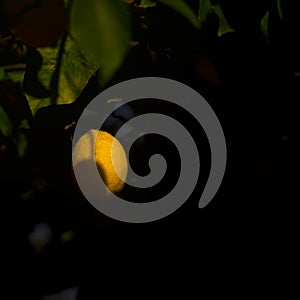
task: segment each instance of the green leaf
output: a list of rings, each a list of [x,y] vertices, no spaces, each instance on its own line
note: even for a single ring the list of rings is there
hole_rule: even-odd
[[[18,153],[20,158],[24,157],[25,154],[28,147],[28,142],[27,138],[25,134],[21,132],[18,132],[16,136],[13,139],[13,141],[17,147]]]
[[[6,135],[6,137],[10,135],[12,131],[13,127],[13,125],[11,121],[6,113],[0,105],[0,130],[5,137]]]
[[[153,7],[156,6],[157,2],[150,0],[141,0],[141,2],[139,6],[141,7],[145,7],[145,8],[149,7]]]
[[[220,22],[218,34],[219,37],[226,33],[235,31],[230,27],[230,26],[227,21],[224,15],[220,5],[214,5],[213,7],[214,11],[218,17]]]
[[[88,62],[72,38],[69,37],[66,43],[59,76],[58,91],[59,96],[56,104],[68,104],[73,102],[80,94],[90,78],[96,71],[97,67]],[[42,56],[43,60],[43,63],[38,75],[38,81],[50,91],[50,86],[51,80],[56,68],[58,53],[60,44],[56,48],[45,48],[37,49]],[[51,100],[50,96],[47,98],[40,98],[24,93],[27,99],[33,115],[42,107],[47,106],[51,104]],[[16,82],[22,84],[24,76],[24,71],[15,71],[8,74],[9,78]]]
[[[25,130],[30,129],[30,126],[28,120],[24,120],[26,119],[22,120],[18,127],[18,129],[27,129]]]
[[[66,243],[70,243],[75,237],[75,232],[73,230],[69,230],[64,232],[63,232],[60,237],[61,242]]]
[[[100,68],[100,84],[104,86],[109,82],[122,64],[129,49],[129,43],[131,34],[129,12],[124,4],[119,0],[90,0],[87,5],[86,0],[74,0],[72,9],[70,30],[72,35],[88,59],[95,65]]]
[[[269,12],[267,11],[265,15],[261,21],[261,27],[260,27],[263,34],[267,42],[268,42],[268,26],[269,16]]]
[[[219,4],[215,5],[212,5],[210,0],[200,0],[199,5],[198,19],[202,25],[207,19],[208,15],[212,13],[213,12],[218,16],[219,20],[219,26],[218,35],[219,37],[226,33],[235,31],[230,27],[224,15],[221,7]]]
[[[195,27],[199,29],[200,29],[200,25],[201,26],[197,16],[191,7],[186,3],[182,0],[159,0],[157,1],[171,8],[183,16]]]
[[[201,24],[205,23],[206,20],[208,15],[213,11],[213,8],[210,0],[200,0],[199,5],[198,17],[199,21]]]
[[[68,104],[73,102],[80,94],[86,85],[91,76],[97,71],[97,67],[89,62],[82,53],[72,38],[68,38],[65,46],[64,53],[61,64],[58,82],[58,95],[57,104]],[[57,58],[59,49],[59,45],[55,48],[46,48],[38,49],[43,58],[43,65],[39,72],[38,78],[41,83],[42,84],[49,89],[52,77],[56,68]],[[50,97],[42,99],[26,94],[33,116],[39,108],[50,105],[52,101]]]
[[[281,20],[283,20],[283,16],[282,5],[281,1],[282,2],[281,0],[277,0],[277,7],[279,15]]]
[[[7,78],[8,78],[14,82],[19,83],[21,86],[24,78],[24,75],[25,71],[12,71],[14,72],[10,72],[6,74]]]
[[[6,73],[4,69],[5,68],[0,67],[0,81],[7,79],[6,78]]]

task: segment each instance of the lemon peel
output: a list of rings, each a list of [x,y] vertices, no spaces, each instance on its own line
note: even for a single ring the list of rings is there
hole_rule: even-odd
[[[82,136],[75,145],[73,152],[73,162],[74,166],[87,160],[94,160],[96,164],[98,171],[108,190],[112,193],[118,193],[123,189],[128,171],[128,165],[125,152],[121,144],[117,139],[107,132],[100,130],[90,130]],[[96,147],[93,149],[93,144]]]

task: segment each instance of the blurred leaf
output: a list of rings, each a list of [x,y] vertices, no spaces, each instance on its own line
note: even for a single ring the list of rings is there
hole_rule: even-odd
[[[17,127],[20,129],[30,129],[30,126],[28,120],[22,120],[19,126]]]
[[[213,8],[215,12],[219,19],[220,23],[219,27],[218,36],[222,36],[224,34],[229,32],[233,32],[234,31],[230,26],[227,21],[224,15],[220,5],[214,5]]]
[[[281,20],[283,19],[282,5],[281,1],[282,2],[281,0],[277,0],[277,7],[279,15]]]
[[[268,28],[269,16],[269,12],[267,11],[265,15],[261,21],[261,30],[267,42],[268,42]]]
[[[18,153],[20,157],[23,157],[25,155],[28,145],[28,141],[26,135],[22,132],[18,132],[14,138],[13,137],[13,141],[17,147]]]
[[[205,23],[206,20],[208,15],[213,11],[213,8],[210,0],[200,0],[199,5],[198,18],[201,24]]]
[[[19,199],[22,201],[28,201],[34,198],[35,194],[35,191],[34,190],[31,190],[27,191],[19,195]]]
[[[210,0],[200,0],[199,3],[199,7],[198,18],[201,24],[205,23],[209,14],[213,12],[218,16],[219,20],[219,25],[218,36],[221,36],[226,33],[235,31],[230,27],[224,15],[221,7],[219,4],[215,5],[212,5]]]
[[[195,27],[199,29],[200,29],[200,25],[201,26],[197,17],[197,16],[190,6],[182,0],[158,0],[158,2],[159,2],[167,6],[168,6],[183,16]]]
[[[7,114],[0,105],[0,130],[4,136],[8,136],[10,135],[12,131],[13,125]]]
[[[129,49],[130,29],[129,12],[124,4],[119,0],[114,1],[110,0],[90,0],[88,3],[84,0],[74,0],[71,17],[71,33],[83,52],[93,64],[100,68],[99,77],[100,75],[100,83],[102,86],[106,85],[120,67]]]
[[[69,243],[73,240],[75,236],[75,232],[73,230],[70,230],[63,232],[60,237],[61,242],[65,243]]]
[[[3,67],[2,69],[0,66],[0,81],[3,80],[4,80],[8,77],[6,77],[6,73]]]
[[[141,2],[139,6],[142,7],[152,7],[156,6],[157,2],[150,0],[141,0]]]
[[[23,81],[25,71],[21,70],[22,71],[16,70],[18,71],[15,71],[7,73],[7,78],[8,78],[15,82],[20,84],[21,85]]]

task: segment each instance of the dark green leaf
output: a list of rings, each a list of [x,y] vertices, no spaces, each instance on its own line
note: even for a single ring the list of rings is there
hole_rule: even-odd
[[[261,21],[261,30],[267,42],[268,42],[268,29],[269,15],[269,11],[268,13],[267,11],[265,15]]]
[[[3,80],[7,79],[6,78],[6,73],[4,69],[0,67],[0,81]]]
[[[218,17],[220,22],[219,28],[218,35],[221,36],[226,33],[235,31],[230,27],[230,26],[227,21],[224,15],[220,5],[214,5],[213,7],[214,11]]]
[[[195,27],[199,29],[200,27],[200,23],[197,17],[197,16],[190,6],[182,0],[159,0],[157,1],[173,9],[177,12],[181,14],[183,16]]]
[[[282,2],[281,0],[277,0],[277,7],[279,15],[281,20],[283,19],[282,5],[281,1]]]
[[[199,7],[198,18],[201,24],[205,23],[206,20],[208,15],[213,11],[213,8],[210,0],[200,0],[199,5]]]
[[[113,1],[111,0],[90,0],[88,3],[84,0],[74,0],[73,5],[71,19],[71,33],[83,52],[94,65],[100,68],[100,84],[105,85],[112,78],[123,62],[129,48],[130,34],[129,12],[123,3],[118,0]]]
[[[69,230],[64,232],[63,232],[60,237],[61,242],[65,243],[69,243],[70,242],[74,239],[75,235],[75,232],[73,230]]]
[[[20,157],[23,157],[25,154],[28,146],[28,142],[27,138],[25,134],[21,132],[18,132],[16,136],[13,139],[13,141],[17,147],[18,153]]]
[[[12,131],[13,125],[11,121],[6,113],[0,105],[0,129],[1,133],[5,136],[9,136],[10,135]]]
[[[18,125],[18,129],[27,129],[25,130],[30,129],[30,126],[28,120],[22,120],[19,126]]]

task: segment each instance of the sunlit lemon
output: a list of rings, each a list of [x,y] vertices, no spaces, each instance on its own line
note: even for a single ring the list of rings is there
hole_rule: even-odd
[[[120,192],[124,186],[128,170],[128,165],[125,152],[122,146],[118,140],[107,132],[99,130],[90,130],[81,137],[76,144],[73,150],[73,165],[75,166],[80,163],[89,160],[95,160],[99,172],[108,190],[114,193]],[[96,147],[93,149],[93,144]]]

